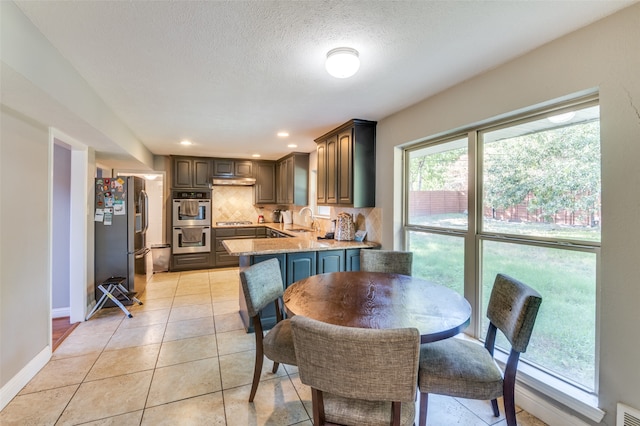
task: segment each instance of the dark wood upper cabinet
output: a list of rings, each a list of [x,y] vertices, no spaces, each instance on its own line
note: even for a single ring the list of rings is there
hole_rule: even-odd
[[[367,207],[375,207],[375,148],[376,122],[354,119],[316,139],[318,159],[317,186],[318,204],[347,206],[356,208]]]
[[[192,168],[193,163],[191,159],[187,158],[183,158],[173,157],[173,188],[190,188],[192,183]]]
[[[326,167],[326,153],[327,145],[326,141],[322,141],[317,143],[317,192],[316,190],[317,202],[319,204],[327,204],[327,196]]]
[[[254,177],[253,162],[249,160],[241,161],[243,160],[234,160],[234,173],[235,177]]]
[[[222,177],[254,177],[253,170],[253,162],[249,160],[240,160],[217,158],[213,158],[213,176]]]
[[[194,187],[199,188],[209,188],[211,181],[211,163],[209,159],[203,158],[195,158],[193,162],[193,170],[194,168],[193,181]]]
[[[277,201],[276,196],[276,161],[256,161],[254,164],[256,183],[254,189],[254,204],[276,204]]]
[[[234,174],[234,161],[229,159],[213,159],[213,176],[225,176],[232,177]]]
[[[326,191],[327,195],[326,200],[326,204],[337,204],[338,200],[337,190],[338,192],[338,162],[337,135],[333,135],[327,139],[326,144],[327,144],[326,155],[326,169],[324,173],[326,177]]]
[[[308,204],[308,185],[309,163],[309,153],[293,153],[278,160],[276,164],[276,170],[277,188],[276,193],[277,203],[281,204],[305,206]]]
[[[172,156],[172,188],[209,188],[211,175],[211,160],[207,158],[197,157],[186,157]]]
[[[353,165],[353,152],[354,148],[353,145],[352,128],[339,134],[338,139],[337,151],[338,157],[338,180],[338,191],[337,196],[338,200],[338,204],[353,204]]]

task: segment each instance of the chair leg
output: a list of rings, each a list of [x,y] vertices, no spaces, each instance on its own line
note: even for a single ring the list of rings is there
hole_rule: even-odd
[[[508,426],[517,426],[515,410],[515,387],[517,367],[520,353],[512,349],[508,359],[504,374],[503,393],[504,408],[506,420]]]
[[[420,396],[419,421],[419,426],[426,426],[427,411],[428,405],[428,393],[422,393],[421,391]]]
[[[500,415],[497,399],[493,399],[492,401],[491,399],[492,410],[493,408],[493,413],[495,417],[499,417]]]
[[[261,350],[256,350],[256,355],[254,371],[253,380],[249,398],[249,402],[253,402],[256,393],[260,378],[262,369],[263,359],[263,355]]]
[[[275,374],[277,373],[278,369],[280,364],[276,362],[273,363],[272,373]]]
[[[396,426],[400,426],[401,418],[402,403],[398,401],[392,401],[392,425]]]
[[[324,400],[322,392],[314,388],[311,388],[312,394],[312,401],[313,423],[316,426],[323,426],[326,421],[324,407]]]
[[[509,389],[505,389],[503,397],[504,403],[504,408],[506,420],[508,426],[517,426],[515,409],[514,392],[514,388]]]
[[[260,379],[263,363],[264,358],[264,354],[262,338],[262,330],[260,322],[259,316],[254,317],[254,322],[256,341],[256,355],[254,367],[254,372],[252,385],[249,398],[249,402],[253,402],[257,389]]]

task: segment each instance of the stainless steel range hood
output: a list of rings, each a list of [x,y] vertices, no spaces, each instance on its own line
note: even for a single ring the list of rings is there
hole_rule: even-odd
[[[217,185],[234,186],[248,186],[255,185],[257,179],[253,178],[249,178],[229,177],[228,178],[222,177],[214,177],[212,180],[212,185],[217,186]]]

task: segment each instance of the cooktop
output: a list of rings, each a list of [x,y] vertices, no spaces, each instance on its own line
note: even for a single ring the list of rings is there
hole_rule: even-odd
[[[216,225],[219,226],[226,226],[245,225],[250,225],[253,223],[250,221],[219,221],[221,222],[216,222]]]

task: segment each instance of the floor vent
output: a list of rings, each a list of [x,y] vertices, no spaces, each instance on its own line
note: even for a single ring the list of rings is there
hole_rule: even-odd
[[[640,426],[640,410],[635,409],[620,403],[617,403],[617,421],[616,426]]]

